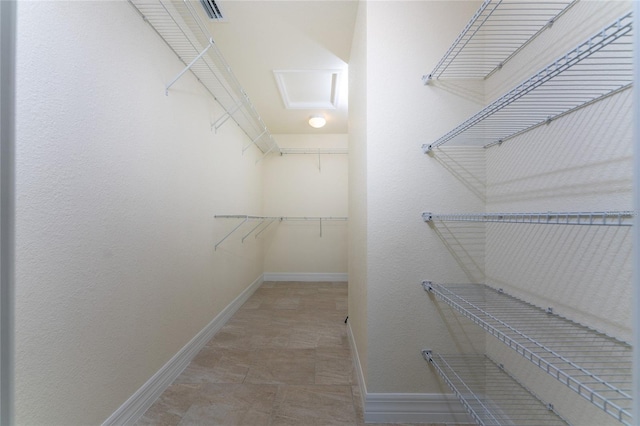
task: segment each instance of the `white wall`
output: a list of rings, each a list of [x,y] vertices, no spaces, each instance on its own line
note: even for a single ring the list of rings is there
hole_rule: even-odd
[[[99,424],[107,418],[236,296],[263,273],[260,240],[241,245],[236,240],[223,243],[214,254],[213,244],[231,224],[212,220],[215,213],[261,210],[261,166],[254,165],[259,153],[253,148],[242,156],[241,147],[248,142],[237,126],[228,123],[215,134],[210,132],[210,122],[222,112],[191,75],[186,74],[165,97],[164,84],[180,71],[183,65],[127,2],[20,2],[18,6],[17,156],[16,373],[16,420],[18,424]]]
[[[595,211],[633,210],[632,91],[627,90],[487,150],[487,212]],[[630,343],[633,329],[632,276],[635,260],[632,245],[632,229],[627,227],[497,224],[486,224],[486,269],[487,283],[541,307],[552,307],[554,312]],[[549,63],[631,9],[631,2],[580,2],[555,23],[554,27],[520,53],[517,62],[505,67],[488,81],[488,87],[502,87],[535,72],[536,68],[527,70],[526,64],[536,65],[541,57]],[[602,425],[619,423],[502,345],[488,336],[487,349],[492,357],[501,363],[529,388],[548,401],[572,424]]]
[[[633,165],[631,103],[631,91],[627,90],[536,129],[496,147],[487,150],[487,211],[611,211],[632,209],[632,183]],[[630,227],[575,227],[488,225],[487,238],[487,273],[489,282],[498,287],[513,287],[517,294],[540,306],[554,306],[557,312],[627,341],[631,341],[631,278],[633,263]],[[559,19],[556,25],[518,55],[518,63],[525,63],[539,57],[541,50],[547,58],[556,59],[631,9],[630,2],[580,2]],[[516,66],[494,75],[488,82],[496,87],[504,80],[525,79],[527,69]],[[560,37],[562,44],[554,46],[553,37]]]
[[[447,393],[423,360],[420,351],[426,347],[442,352],[454,352],[479,343],[476,335],[462,333],[453,338],[448,329],[451,325],[420,286],[422,280],[468,281],[467,273],[458,259],[451,255],[444,241],[421,218],[421,211],[475,211],[484,209],[483,189],[450,172],[450,162],[465,162],[471,177],[477,171],[484,173],[484,154],[478,150],[454,149],[431,157],[423,154],[419,146],[439,136],[458,121],[461,115],[467,115],[479,107],[474,100],[458,96],[454,91],[422,85],[421,76],[428,73],[475,10],[477,4],[465,2],[374,2],[367,2],[366,77],[367,260],[367,360],[366,385],[369,392]]]
[[[350,280],[350,288],[361,299],[350,298],[350,319],[363,366],[367,392],[449,392],[426,367],[418,351],[426,347],[438,352],[487,352],[514,367],[539,394],[549,394],[577,424],[606,424],[611,418],[575,398],[502,352],[496,342],[451,312],[443,303],[432,303],[419,286],[421,280],[452,282],[484,282],[503,288],[541,306],[553,306],[555,311],[629,341],[631,332],[631,274],[633,262],[630,228],[447,224],[430,227],[421,221],[420,211],[436,212],[630,210],[632,197],[631,102],[627,91],[489,150],[450,146],[438,149],[430,156],[420,154],[420,145],[435,140],[495,98],[629,9],[629,2],[581,2],[483,86],[466,81],[437,82],[424,88],[419,78],[430,71],[477,8],[479,2],[367,2],[360,5],[359,20],[367,25],[356,29],[349,72],[360,76],[350,89],[356,101],[350,118],[351,180],[353,194],[366,193],[366,207],[350,199],[352,223],[367,223],[363,236],[350,235]],[[357,104],[365,95],[366,105]]]
[[[347,197],[348,181],[348,154],[325,154],[320,156],[313,154],[286,154],[281,156],[273,155],[264,159],[263,188],[264,215],[269,216],[317,217],[348,217]],[[259,238],[263,238],[265,243],[264,271],[268,273],[347,273],[347,239],[348,221],[322,221],[322,236],[320,236],[320,223],[316,221],[284,221],[272,224]],[[282,134],[273,136],[281,148],[306,149],[314,149],[347,148],[347,134],[320,134],[288,135]]]
[[[353,339],[354,349],[359,357],[359,366],[365,379],[367,371],[367,350],[368,346],[367,323],[367,202],[367,92],[367,10],[368,2],[359,1],[349,64],[349,130],[348,199],[348,208],[350,220],[348,236],[348,302],[349,324]],[[366,383],[360,383],[362,390],[366,390]]]

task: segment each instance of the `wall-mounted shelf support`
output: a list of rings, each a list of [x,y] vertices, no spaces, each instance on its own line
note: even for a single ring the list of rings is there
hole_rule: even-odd
[[[292,221],[318,221],[319,225],[319,236],[323,237],[323,221],[347,221],[348,217],[334,217],[330,216],[326,217],[301,217],[273,216],[260,216],[238,215],[215,215],[214,218],[219,219],[242,219],[242,221],[214,245],[214,250],[224,241],[249,221],[259,221],[259,224],[255,226],[246,234],[241,239],[242,242],[262,226],[264,222],[269,221],[269,223],[257,232],[255,236],[256,238],[270,226],[273,222]]]
[[[230,118],[242,107],[242,104],[238,104],[231,111],[225,111],[225,113],[214,122],[211,127],[217,134],[217,130]],[[260,136],[262,136],[263,132]],[[259,137],[255,139],[257,140]]]
[[[216,248],[223,242],[245,223],[249,220],[249,216],[246,216],[241,223],[240,223],[235,227],[220,240],[214,245],[214,251],[218,249]]]
[[[446,303],[523,357],[594,405],[628,426],[633,424],[631,413],[632,363],[632,350],[631,345],[579,324],[546,310],[527,303],[505,293],[482,284],[441,284],[425,281],[421,284],[424,289]]]
[[[213,39],[209,38],[209,43],[202,52],[197,55],[173,80],[166,85],[165,90],[165,95],[168,96],[169,88],[185,74],[197,61],[201,59],[214,44]]]
[[[232,118],[258,149],[263,153],[277,153],[280,149],[269,133],[267,128],[221,53],[216,47],[206,24],[202,19],[198,10],[199,3],[194,1],[148,0],[129,0],[129,2],[186,66],[165,88],[167,90],[182,76],[188,71],[192,73],[220,106],[224,109],[225,113],[211,128],[217,130],[228,118]]]
[[[628,13],[543,69],[432,143],[422,145],[423,151],[427,153],[446,143],[453,142],[464,145],[489,147],[498,144],[601,99],[630,88],[633,81],[633,71],[632,14]]]
[[[565,425],[569,424],[553,411],[553,405],[543,401],[525,387],[506,371],[504,366],[498,364],[486,355],[451,355],[435,354],[430,351],[422,351],[423,356],[452,390],[476,423],[483,426],[516,425]]]
[[[635,212],[631,211],[606,211],[602,212],[554,212],[508,213],[466,213],[444,214],[437,214],[430,212],[423,212],[422,217],[425,222],[445,221],[456,222],[491,222],[535,224],[576,225],[621,226],[632,226],[635,218]]]
[[[245,151],[253,145],[255,145],[258,140],[264,135],[268,132],[266,130],[261,133],[242,149],[242,151],[243,155]]]

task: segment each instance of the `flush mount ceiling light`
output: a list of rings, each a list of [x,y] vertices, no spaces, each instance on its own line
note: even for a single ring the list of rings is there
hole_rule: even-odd
[[[324,117],[317,115],[309,117],[309,125],[312,127],[317,128],[321,128],[326,124],[326,120]]]

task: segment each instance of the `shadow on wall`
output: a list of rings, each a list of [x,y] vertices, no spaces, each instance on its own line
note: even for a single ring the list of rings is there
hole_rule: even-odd
[[[632,288],[630,284],[633,266],[632,245],[632,226],[622,226],[540,225],[536,224],[487,224],[487,284],[497,288],[504,288],[507,292],[541,307],[553,307],[554,312],[597,329],[625,341],[630,341]]]
[[[631,90],[626,90],[579,111],[537,128],[499,146],[490,147],[487,151],[487,167],[488,171],[487,198],[492,204],[532,201],[560,202],[567,197],[581,197],[594,201],[602,199],[602,194],[630,193],[632,187],[630,163],[632,159],[632,121],[629,116],[632,107]]]
[[[484,223],[467,222],[452,222],[448,223],[438,221],[434,222],[429,222],[429,227],[434,231],[465,274],[470,283],[483,283],[485,279],[485,243],[486,239],[485,230],[486,227]]]
[[[484,203],[486,200],[486,172],[485,149],[480,147],[457,147],[453,146],[437,148],[428,154],[434,159],[469,190],[474,195]]]
[[[437,300],[436,296],[431,292],[427,292],[430,302],[436,310],[442,322],[448,333],[449,338],[446,341],[450,347],[444,348],[434,347],[430,349],[437,353],[452,353],[481,354],[486,352],[485,346],[486,338],[486,334],[484,330],[456,311],[447,303]]]
[[[484,85],[482,80],[464,79],[448,80],[445,79],[441,80],[430,80],[428,85],[447,92],[475,103],[481,106],[485,105],[485,100]]]

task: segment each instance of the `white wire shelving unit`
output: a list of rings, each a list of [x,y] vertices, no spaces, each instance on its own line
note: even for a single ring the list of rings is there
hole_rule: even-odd
[[[185,65],[185,68],[166,84],[165,91],[168,96],[170,88],[186,73],[191,72],[197,78],[225,112],[212,123],[212,130],[217,130],[229,119],[233,119],[248,137],[250,142],[243,148],[243,152],[254,144],[263,154],[263,158],[270,153],[278,153],[280,149],[217,47],[198,11],[199,2],[187,0],[128,0]]]
[[[631,211],[604,211],[600,212],[541,212],[519,213],[463,213],[437,214],[430,212],[422,212],[423,221],[432,223],[436,221],[463,222],[485,222],[508,223],[535,224],[568,225],[620,226],[632,226],[635,218],[635,212]]]
[[[317,157],[318,170],[321,171],[322,169],[322,164],[321,157],[324,155],[348,155],[348,148],[280,148],[280,155],[316,155]]]
[[[447,143],[468,146],[482,146],[487,148],[501,143],[607,97],[630,88],[633,80],[633,67],[632,14],[628,13],[594,35],[444,135],[431,143],[422,145],[423,152],[427,153]]]
[[[319,217],[287,216],[263,216],[241,215],[215,215],[214,218],[219,219],[241,219],[241,222],[237,225],[214,245],[214,251],[226,240],[248,222],[258,222],[258,224],[252,227],[249,232],[243,235],[240,242],[244,242],[246,238],[255,233],[254,238],[256,238],[272,224],[287,221],[311,221],[318,222],[319,226],[319,236],[323,237],[323,222],[347,221],[349,217],[317,216]]]
[[[280,148],[280,155],[301,155],[305,154],[310,155],[332,155],[330,154],[339,155],[348,155],[348,148]]]
[[[445,78],[450,79],[486,79],[499,69],[543,31],[552,26],[555,21],[578,1],[576,0],[548,0],[544,1],[518,0],[485,0],[432,71],[423,77],[424,84],[428,84],[435,79]]]
[[[521,426],[538,426],[543,425],[552,426],[569,425],[566,421],[553,411],[553,406],[543,401],[521,384],[502,367],[485,355],[453,355],[435,354],[428,350],[423,350],[422,355],[436,370],[461,402],[469,414],[477,424],[484,426],[516,425]]]
[[[555,314],[551,308],[543,309],[506,294],[500,289],[494,289],[483,284],[440,284],[425,280],[422,284],[426,291],[443,301],[510,348],[551,376],[625,425],[632,425],[632,348],[629,344]]]

